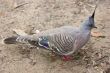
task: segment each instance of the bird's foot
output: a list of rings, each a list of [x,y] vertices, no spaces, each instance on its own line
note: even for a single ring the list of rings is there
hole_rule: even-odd
[[[71,56],[67,56],[63,55],[62,58],[63,61],[68,61],[73,60],[73,57]]]

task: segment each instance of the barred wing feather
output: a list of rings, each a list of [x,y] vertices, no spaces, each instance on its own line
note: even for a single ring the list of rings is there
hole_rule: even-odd
[[[73,50],[74,46],[73,46],[74,45],[75,37],[71,36],[71,34],[68,34],[68,33],[60,33],[60,34],[51,35],[51,36],[43,36],[43,38],[45,38],[48,39],[46,40],[47,42],[45,42],[43,41],[43,43],[40,41],[40,45],[42,45],[43,46],[44,45],[44,47],[46,47],[46,48],[50,48],[50,50],[52,50],[54,52],[58,54],[63,55],[68,53],[71,52]],[[48,46],[45,46],[45,44],[48,44]],[[48,40],[48,41],[47,40]]]

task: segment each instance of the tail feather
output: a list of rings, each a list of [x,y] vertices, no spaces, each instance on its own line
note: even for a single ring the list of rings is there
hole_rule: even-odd
[[[9,37],[3,40],[4,43],[7,44],[32,44],[30,45],[38,46],[38,45],[37,41],[38,42],[37,40],[33,40],[31,37],[25,36],[11,36],[13,37]]]
[[[48,41],[44,40],[43,40],[39,42],[39,38],[38,40],[36,39],[37,40],[30,38],[32,37],[22,36],[11,36],[13,37],[9,37],[3,40],[4,44],[30,44],[34,46],[46,48],[44,47],[47,46]],[[39,46],[39,44],[40,44],[40,45]]]
[[[5,39],[4,38],[4,43],[7,44],[19,44],[17,43],[25,44],[29,42],[27,41],[31,39],[25,36],[11,36],[13,37],[9,37]]]
[[[17,43],[16,39],[19,37],[16,36],[12,36],[14,37],[11,37],[4,39],[4,43],[7,44],[16,44]]]

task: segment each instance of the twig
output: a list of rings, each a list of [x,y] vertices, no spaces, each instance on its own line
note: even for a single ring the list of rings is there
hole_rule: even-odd
[[[28,3],[25,3],[21,4],[15,7],[13,10],[21,7],[27,4],[30,4]]]

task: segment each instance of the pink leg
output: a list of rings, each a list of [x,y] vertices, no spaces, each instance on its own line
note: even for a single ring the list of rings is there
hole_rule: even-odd
[[[62,58],[63,61],[69,61],[73,59],[73,57],[71,56],[67,56],[63,55]]]

